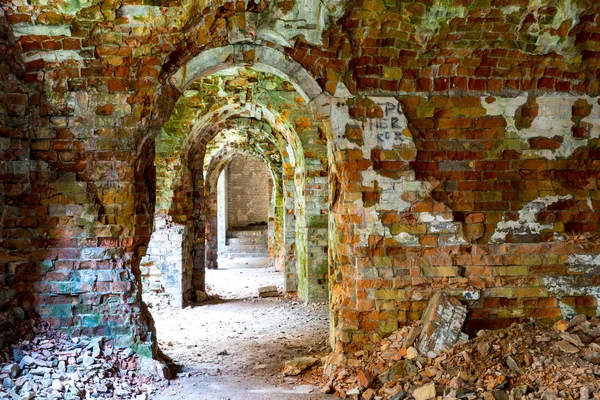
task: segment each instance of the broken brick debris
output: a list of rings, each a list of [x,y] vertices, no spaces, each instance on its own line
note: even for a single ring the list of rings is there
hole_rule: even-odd
[[[513,324],[507,328],[499,330],[480,330],[475,338],[458,342],[441,350],[436,356],[431,358],[421,353],[414,359],[407,359],[406,345],[411,336],[411,330],[419,329],[421,321],[400,329],[381,341],[373,351],[362,350],[355,353],[351,359],[352,366],[347,364],[331,371],[328,382],[322,387],[342,398],[375,400],[412,398],[422,400],[433,398],[456,399],[487,399],[491,400],[510,399],[591,399],[600,394],[600,318],[588,318],[579,315],[570,322],[560,321],[553,327],[540,327],[530,323]],[[362,383],[364,373],[374,377],[368,390]],[[351,396],[357,388],[361,391],[359,395]]]
[[[80,338],[70,339],[61,333],[49,329],[42,323],[35,324],[31,320],[30,331],[24,338],[0,351],[0,399],[43,399],[47,400],[58,399],[78,400],[83,399],[123,399],[146,400],[152,392],[157,391],[167,383],[168,371],[165,366],[149,358],[139,357],[130,349],[117,349],[101,338]],[[144,370],[153,374],[144,374]]]

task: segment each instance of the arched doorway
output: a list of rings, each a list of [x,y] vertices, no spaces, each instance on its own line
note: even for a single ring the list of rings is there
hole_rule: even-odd
[[[299,92],[296,84],[270,72],[270,67],[251,68],[230,67],[205,77],[199,76],[196,81],[184,82],[187,88],[175,109],[174,116],[165,125],[156,140],[157,195],[156,230],[149,246],[150,256],[141,262],[146,272],[154,270],[154,282],[162,280],[164,290],[182,301],[175,300],[174,304],[184,304],[195,299],[196,290],[203,291],[205,283],[205,269],[217,267],[217,239],[206,236],[213,217],[208,213],[206,171],[213,140],[219,136],[230,137],[235,129],[249,130],[263,129],[274,146],[270,153],[278,151],[282,159],[282,190],[286,230],[278,257],[282,260],[286,270],[286,290],[297,291],[301,299],[308,301],[321,301],[327,299],[327,145],[320,126],[322,122],[315,119],[313,106],[305,102],[306,92]],[[154,237],[165,238],[164,229],[169,230],[178,242],[173,246],[154,247]],[[258,152],[265,151],[264,144],[258,146]],[[237,148],[247,146],[239,141]],[[272,258],[273,263],[282,262]]]

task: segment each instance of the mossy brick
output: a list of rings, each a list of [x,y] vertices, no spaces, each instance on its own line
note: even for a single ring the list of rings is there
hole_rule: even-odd
[[[81,321],[81,326],[84,327],[91,328],[100,326],[102,323],[102,317],[100,313],[96,313],[94,314],[86,314],[80,315]]]
[[[375,267],[379,268],[392,267],[392,260],[390,257],[386,257],[380,256],[382,257],[375,256],[377,257],[373,257],[373,263]]]
[[[153,347],[151,343],[141,343],[134,346],[133,347],[134,352],[139,356],[141,357],[152,358],[153,354]]]
[[[497,318],[525,318],[527,317],[527,313],[525,309],[521,308],[501,308],[497,310],[495,312]]]
[[[428,277],[448,277],[459,276],[458,267],[454,266],[423,266],[421,268],[423,276]]]
[[[398,330],[398,322],[394,320],[389,320],[385,321],[379,321],[379,325],[378,332],[382,335],[386,336],[389,334]]]
[[[0,306],[1,306],[7,303],[15,297],[16,291],[12,289],[0,287]]]
[[[116,348],[133,348],[133,347],[136,343],[134,338],[129,329],[127,334],[118,334],[114,336],[114,344]],[[113,329],[112,327],[113,331],[114,333],[114,327]]]
[[[522,265],[524,266],[498,266],[492,267],[492,274],[495,276],[525,276],[529,275],[529,270],[528,266]]]
[[[514,297],[548,297],[549,293],[547,288],[543,287],[520,287],[518,288],[514,288]]]
[[[56,304],[52,305],[47,305],[40,307],[38,311],[41,315],[45,316],[49,316],[59,318],[67,318],[73,316],[73,306],[70,304]]]
[[[404,291],[401,289],[376,289],[374,292],[374,298],[377,300],[403,300],[404,298]]]
[[[514,288],[510,287],[492,287],[494,288],[489,288],[485,290],[484,295],[484,297],[488,297],[511,298],[515,297],[514,292]]]
[[[393,224],[391,230],[393,235],[397,235],[401,233],[408,233],[412,235],[423,235],[427,233],[427,224],[406,225],[408,224]]]

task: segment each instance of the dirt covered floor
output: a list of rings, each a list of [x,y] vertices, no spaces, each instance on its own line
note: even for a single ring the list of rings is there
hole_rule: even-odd
[[[283,377],[281,373],[285,361],[308,355],[321,356],[329,352],[327,304],[316,304],[306,305],[291,298],[258,298],[258,287],[275,284],[282,292],[283,274],[267,267],[267,259],[242,259],[220,260],[219,270],[207,270],[207,293],[218,298],[200,306],[176,309],[151,300],[151,311],[156,323],[160,348],[178,369],[177,377],[156,399],[232,400],[297,399],[324,399],[333,397],[321,394],[318,387],[303,384],[293,377]]]

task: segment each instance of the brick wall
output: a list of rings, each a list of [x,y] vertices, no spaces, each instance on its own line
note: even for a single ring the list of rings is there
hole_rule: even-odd
[[[265,163],[248,156],[237,156],[232,160],[227,169],[228,209],[228,228],[243,227],[251,224],[262,223],[267,223],[269,218],[269,210],[272,184],[270,183],[271,177],[267,166]]]
[[[339,352],[364,346],[419,316],[431,293],[446,289],[470,306],[468,328],[497,326],[534,316],[545,322],[576,312],[598,315],[599,259],[598,196],[600,63],[600,3],[522,0],[474,2],[356,0],[347,9],[337,0],[315,13],[317,2],[284,2],[290,10],[279,10],[280,3],[212,1],[202,10],[193,2],[167,2],[163,8],[131,0],[98,4],[47,2],[24,7],[21,1],[3,1],[0,16],[0,273],[5,297],[22,304],[69,333],[113,337],[120,345],[151,344],[154,339],[138,295],[139,267],[151,234],[155,208],[162,224],[182,229],[181,263],[184,291],[201,284],[204,264],[203,163],[207,140],[191,138],[237,127],[230,118],[261,119],[279,136],[278,149],[291,160],[283,165],[286,217],[295,231],[286,233],[286,257],[299,265],[297,285],[302,293],[323,293],[329,285],[334,343]],[[262,71],[275,71],[284,81],[242,75],[226,82],[210,74],[223,68],[255,65]],[[273,86],[279,89],[273,96],[263,95]],[[262,35],[275,30],[280,36]]]

